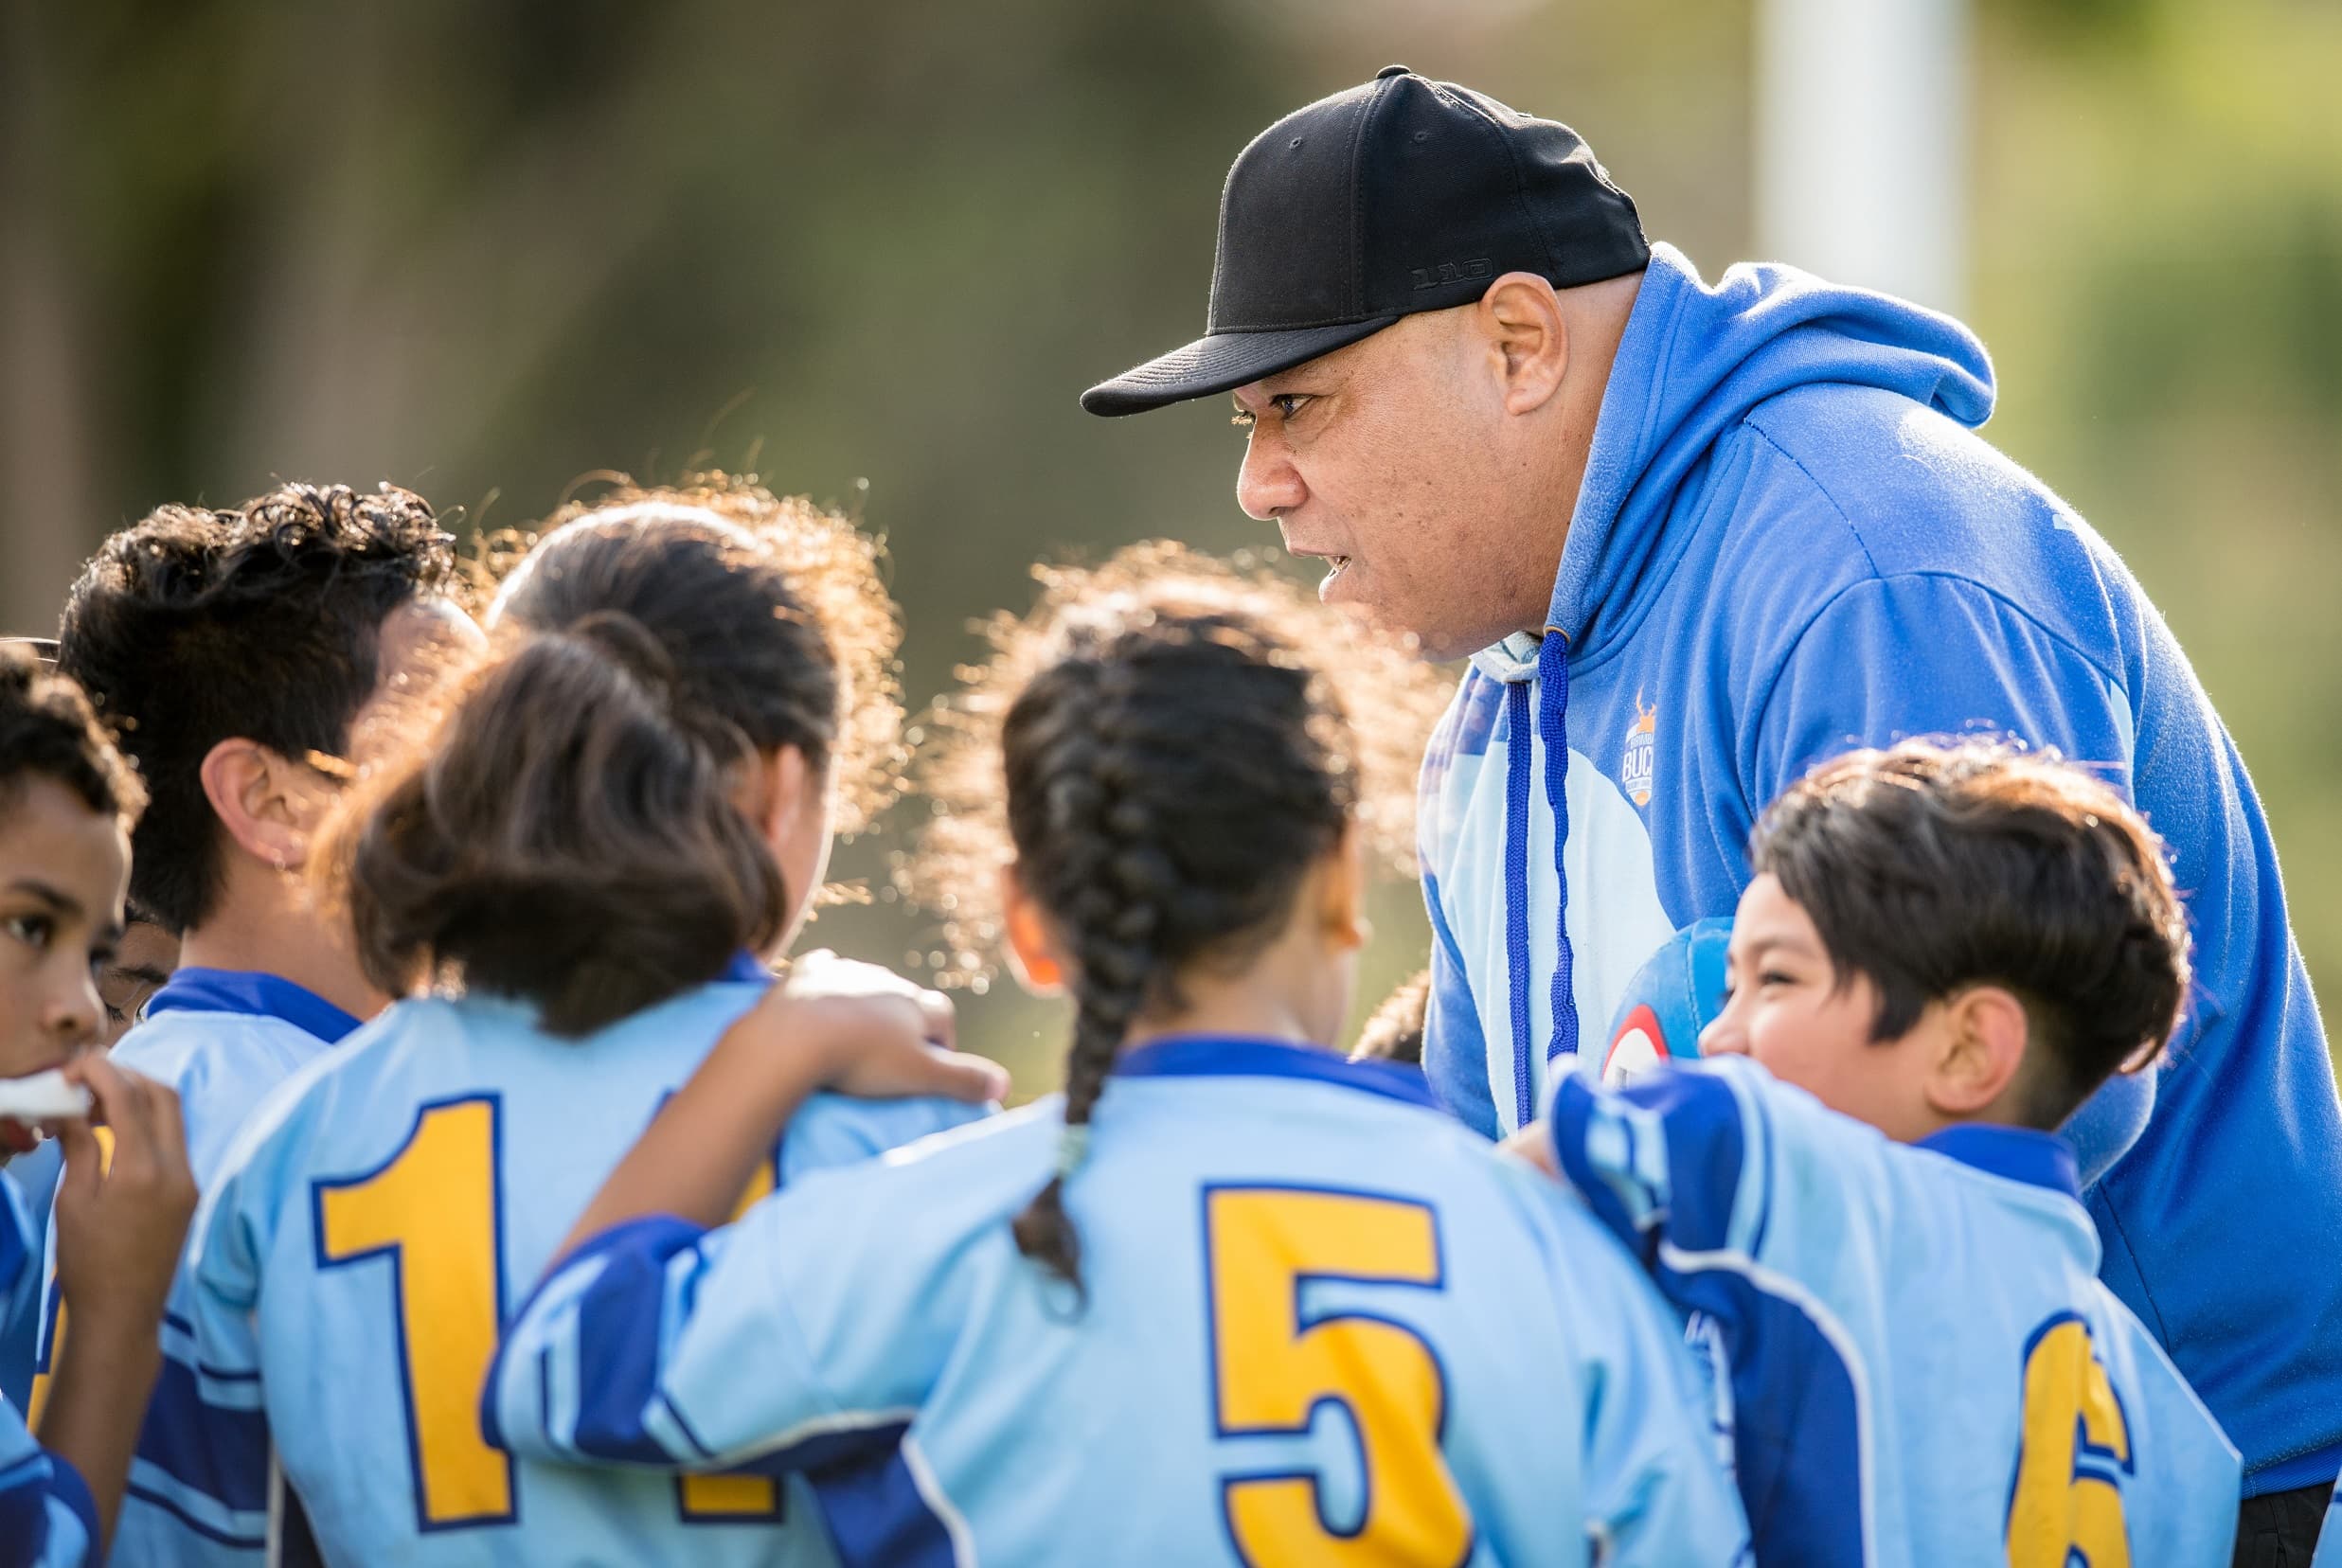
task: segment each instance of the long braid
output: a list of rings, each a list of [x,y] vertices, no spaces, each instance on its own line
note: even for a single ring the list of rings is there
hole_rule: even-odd
[[[1353,784],[1327,692],[1282,645],[1238,614],[1145,616],[1131,626],[1093,628],[1031,681],[1007,714],[1001,736],[1020,880],[1053,918],[1070,953],[1076,1016],[1064,1091],[1065,1129],[1055,1173],[1012,1224],[1020,1251],[1081,1291],[1081,1239],[1064,1207],[1064,1185],[1087,1154],[1090,1122],[1117,1052],[1142,1014],[1179,1006],[1178,972],[1186,964],[1244,945],[1286,912],[1302,871],[1337,841],[1350,811]]]
[[[1132,672],[1124,666],[1069,662],[1058,669],[1068,686],[1087,688],[1046,706],[1047,734],[1033,736],[1033,769],[1042,779],[1048,835],[1065,849],[1060,882],[1075,891],[1065,915],[1076,971],[1076,1020],[1064,1087],[1064,1131],[1056,1172],[1012,1225],[1019,1249],[1080,1291],[1081,1238],[1064,1209],[1063,1187],[1086,1155],[1089,1120],[1120,1043],[1157,986],[1163,961],[1151,943],[1161,921],[1156,903],[1159,853],[1142,843],[1150,814],[1134,788],[1143,774],[1133,754],[1137,726]]]

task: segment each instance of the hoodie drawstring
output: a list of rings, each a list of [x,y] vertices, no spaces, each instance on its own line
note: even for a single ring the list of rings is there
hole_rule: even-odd
[[[1550,989],[1551,1031],[1544,1053],[1546,1063],[1580,1047],[1572,982],[1573,957],[1566,928],[1567,886],[1564,854],[1567,832],[1567,641],[1565,633],[1548,629],[1539,647],[1535,685],[1539,692],[1532,741],[1531,682],[1519,680],[1507,685],[1508,744],[1505,878],[1507,947],[1513,1054],[1516,1125],[1528,1125],[1537,1114],[1530,1051],[1529,845],[1529,788],[1535,741],[1543,741],[1545,797],[1554,822],[1554,870],[1557,898],[1557,951]]]
[[[1551,1034],[1545,1053],[1547,1063],[1563,1054],[1575,1055],[1579,1049],[1579,1023],[1574,1005],[1573,954],[1567,933],[1568,884],[1564,853],[1568,830],[1566,790],[1568,760],[1566,716],[1568,693],[1568,634],[1548,627],[1539,648],[1537,683],[1541,693],[1538,731],[1546,751],[1545,790],[1553,823],[1553,855],[1557,910],[1556,959],[1550,986]]]
[[[1529,1048],[1528,858],[1529,786],[1533,748],[1530,737],[1530,681],[1514,681],[1506,686],[1508,730],[1505,861],[1506,930],[1516,1116],[1514,1127],[1525,1127],[1534,1119],[1534,1097]]]

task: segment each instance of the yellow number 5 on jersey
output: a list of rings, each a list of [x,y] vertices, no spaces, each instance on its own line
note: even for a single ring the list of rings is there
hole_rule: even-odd
[[[2130,1557],[2119,1481],[2134,1469],[2124,1412],[2083,1319],[2061,1314],[2035,1330],[2025,1363],[2021,1441],[2006,1529],[2010,1568],[2128,1568]]]
[[[1446,1394],[1439,1360],[1419,1333],[1389,1319],[1360,1313],[1302,1315],[1303,1286],[1314,1280],[1441,1286],[1437,1218],[1425,1203],[1353,1193],[1265,1186],[1223,1186],[1205,1192],[1216,1421],[1222,1436],[1305,1433],[1319,1403],[1332,1400],[1349,1411],[1364,1458],[1363,1515],[1352,1529],[1328,1523],[1319,1479],[1312,1473],[1236,1474],[1222,1482],[1226,1523],[1239,1554],[1251,1568],[1334,1565],[1338,1568],[1455,1568],[1472,1550],[1472,1521],[1439,1449]]]

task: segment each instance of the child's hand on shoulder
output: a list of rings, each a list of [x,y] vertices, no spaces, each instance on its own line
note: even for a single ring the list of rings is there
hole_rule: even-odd
[[[876,965],[844,958],[825,949],[795,958],[785,977],[724,1036],[722,1051],[809,1051],[816,1057],[823,1087],[867,1099],[935,1096],[974,1103],[1001,1098],[1009,1088],[1008,1075],[995,1061],[956,1050],[956,1017],[950,998]]]
[[[1499,1143],[1499,1151],[1535,1168],[1549,1178],[1561,1179],[1551,1127],[1542,1117],[1522,1128]]]

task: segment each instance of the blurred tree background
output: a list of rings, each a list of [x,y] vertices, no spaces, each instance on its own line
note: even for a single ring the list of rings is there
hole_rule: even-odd
[[[1190,335],[1201,324],[1220,180],[1238,147],[1278,114],[1398,60],[1577,125],[1664,237],[1713,274],[1749,251],[1750,0],[866,0],[847,8],[730,0],[442,0],[279,7],[254,0],[9,0],[0,18],[0,624],[45,631],[75,566],[102,534],[167,498],[233,502],[280,476],[414,485],[469,526],[525,524],[599,470],[662,480],[695,463],[759,471],[775,487],[856,507],[891,539],[914,704],[975,651],[972,618],[1028,599],[1030,561],[1168,533],[1221,549],[1272,543],[1231,501],[1239,440],[1216,402],[1118,422],[1081,415],[1081,387]],[[2328,603],[2342,554],[2342,12],[2324,0],[1977,0],[1970,317],[1995,353],[2003,401],[1987,434],[2058,487],[2129,557],[2193,657],[2266,793],[2311,967],[2332,991],[2342,959],[2342,623]],[[967,1038],[1012,1060],[1028,1091],[1053,1079],[1061,1025],[1000,989],[969,1001]],[[900,962],[934,939],[914,916],[884,901],[830,913],[814,938]],[[1411,892],[1386,895],[1362,1007],[1422,958],[1425,932]],[[840,873],[883,885],[889,830],[844,852]]]

